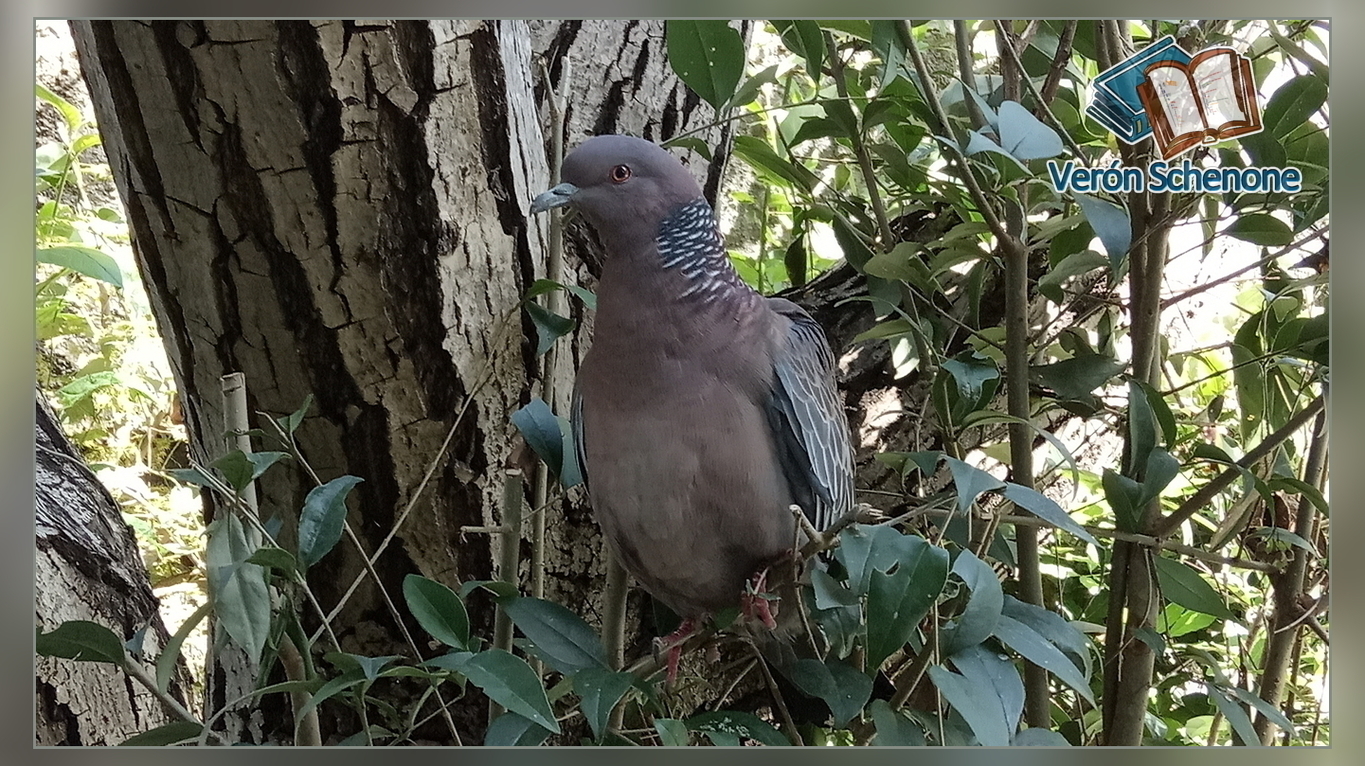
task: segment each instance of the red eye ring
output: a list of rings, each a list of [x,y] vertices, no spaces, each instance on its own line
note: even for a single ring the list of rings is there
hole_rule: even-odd
[[[616,165],[610,172],[610,178],[612,182],[618,184],[623,183],[630,179],[632,175],[631,167],[624,165]]]

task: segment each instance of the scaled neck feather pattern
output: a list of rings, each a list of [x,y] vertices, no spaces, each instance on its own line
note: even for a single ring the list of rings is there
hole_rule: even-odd
[[[711,208],[704,198],[699,197],[675,210],[662,220],[656,242],[662,267],[666,270],[677,268],[689,283],[679,297],[692,298],[708,304],[718,299],[736,295],[746,296],[754,292],[740,278],[729,261]]]

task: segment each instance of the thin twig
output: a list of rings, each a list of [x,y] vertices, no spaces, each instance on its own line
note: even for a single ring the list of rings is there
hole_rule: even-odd
[[[750,640],[749,645],[757,661],[758,666],[773,697],[776,708],[789,737],[794,740],[794,744],[799,747],[804,745],[803,739],[786,705],[785,701],[767,664],[757,646]]]

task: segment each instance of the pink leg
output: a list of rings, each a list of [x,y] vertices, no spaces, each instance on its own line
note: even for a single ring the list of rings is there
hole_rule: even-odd
[[[760,620],[770,630],[776,629],[777,625],[767,597],[765,593],[768,570],[767,567],[754,576],[749,582],[741,598],[741,612],[747,618]]]
[[[666,684],[671,686],[676,680],[683,643],[697,632],[698,622],[692,618],[685,618],[673,633],[666,637],[655,639],[657,650],[667,650],[667,667]]]

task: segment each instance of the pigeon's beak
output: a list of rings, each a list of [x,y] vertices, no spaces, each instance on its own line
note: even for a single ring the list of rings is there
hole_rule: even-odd
[[[562,183],[537,196],[532,202],[530,212],[535,214],[566,205],[572,201],[574,195],[579,191],[578,187],[568,183]]]

